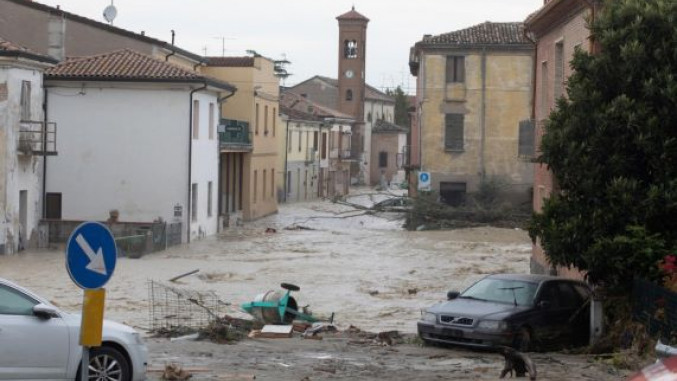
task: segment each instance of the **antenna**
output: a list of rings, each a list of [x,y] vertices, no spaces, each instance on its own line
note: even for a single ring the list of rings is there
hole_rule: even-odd
[[[111,0],[111,4],[104,9],[103,14],[104,19],[111,25],[113,25],[113,22],[117,15],[117,10],[113,2],[115,0]]]

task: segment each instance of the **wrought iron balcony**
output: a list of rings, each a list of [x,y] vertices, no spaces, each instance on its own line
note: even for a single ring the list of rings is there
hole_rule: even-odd
[[[17,152],[21,155],[35,155],[50,156],[57,155],[56,146],[56,138],[57,126],[55,122],[29,121],[21,121],[19,125],[19,135],[17,143]]]
[[[218,127],[218,131],[220,146],[221,150],[244,151],[252,151],[252,132],[250,131],[248,122],[228,119],[221,119],[221,122]]]

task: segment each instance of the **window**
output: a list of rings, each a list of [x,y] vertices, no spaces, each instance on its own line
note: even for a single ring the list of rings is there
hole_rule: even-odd
[[[317,150],[318,146],[318,133],[319,132],[315,131],[313,133],[313,149],[316,150]]]
[[[210,103],[209,106],[209,140],[213,140],[214,138],[215,117],[214,110],[214,103]]]
[[[293,140],[292,139],[292,131],[288,131],[288,135],[287,142],[288,140],[288,145],[287,149],[289,153],[290,152],[292,151]]]
[[[267,191],[266,193],[267,187],[267,170],[264,169],[263,171],[262,180],[262,199],[265,200],[266,195],[267,197]]]
[[[554,98],[555,100],[563,95],[564,71],[564,45],[562,41],[558,41],[555,46],[555,66],[554,91]]]
[[[264,108],[264,134],[266,135],[269,133],[268,128],[268,105],[265,105]]]
[[[462,151],[464,148],[464,114],[445,114],[445,148],[449,150]]]
[[[193,139],[198,139],[199,137],[199,101],[194,99],[193,104],[193,112],[192,116],[193,130]]]
[[[254,170],[253,187],[253,203],[255,204],[257,200],[257,185],[258,180],[257,176],[258,176],[257,170]]]
[[[62,193],[46,193],[46,219],[62,219]]]
[[[0,315],[26,315],[33,316],[33,307],[39,302],[18,291],[8,287],[0,285]]]
[[[353,93],[351,89],[348,89],[346,92],[345,100],[348,101],[352,101],[353,97]]]
[[[540,99],[541,104],[540,105],[540,114],[541,112],[540,118],[541,120],[546,118],[548,113],[549,106],[548,105],[548,83],[547,85],[548,77],[548,65],[547,61],[543,61],[541,65],[541,77],[540,90],[541,94]]]
[[[440,195],[442,202],[451,206],[461,206],[465,202],[466,190],[466,183],[460,182],[440,182]]]
[[[368,112],[367,116],[367,120],[368,122],[372,122],[372,116],[371,112]]]
[[[298,151],[301,152],[302,146],[302,135],[303,131],[299,130],[298,133]]]
[[[521,157],[530,158],[534,156],[534,144],[535,146],[534,137],[535,130],[533,120],[524,120],[519,122],[519,135],[518,156]]]
[[[293,172],[289,171],[287,173],[287,194],[291,194],[292,190],[292,173]]]
[[[464,56],[447,56],[446,63],[446,83],[460,83],[465,82],[465,63]]]
[[[274,106],[273,111],[273,113],[272,118],[273,116],[272,123],[272,131],[273,137],[275,136],[276,132],[276,120],[278,115],[277,114],[276,108]]]
[[[22,81],[21,94],[20,104],[21,112],[21,119],[26,121],[31,120],[31,81]]]
[[[357,58],[358,50],[357,40],[345,40],[344,43],[344,57],[354,59],[352,58]]]
[[[275,185],[274,169],[271,169],[270,175],[271,187],[271,191],[270,195],[272,199],[273,198],[275,197]]]
[[[258,135],[259,133],[259,105],[260,104],[256,103],[255,110],[255,134]]]
[[[387,168],[388,164],[388,152],[379,152],[379,168]]]
[[[326,159],[327,157],[327,133],[325,132],[326,133],[322,133],[321,157],[322,159]]]
[[[213,212],[212,211],[212,197],[213,183],[214,182],[210,181],[208,183],[208,192],[207,209],[207,213],[208,217],[212,217]]]
[[[191,189],[191,219],[193,222],[197,221],[198,209],[198,184],[194,183],[193,182]]]

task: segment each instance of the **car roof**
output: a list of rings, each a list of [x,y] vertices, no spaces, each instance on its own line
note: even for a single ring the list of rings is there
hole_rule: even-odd
[[[547,281],[556,280],[563,281],[567,281],[584,284],[586,284],[578,280],[573,279],[554,276],[541,274],[506,274],[503,273],[499,274],[493,274],[486,277],[488,278],[506,280],[512,280],[532,282],[537,283],[541,283]]]
[[[0,283],[14,289],[24,293],[37,300],[38,302],[49,305],[54,307],[54,305],[50,302],[44,298],[36,294],[30,290],[23,287],[11,281],[4,278],[0,278]]]

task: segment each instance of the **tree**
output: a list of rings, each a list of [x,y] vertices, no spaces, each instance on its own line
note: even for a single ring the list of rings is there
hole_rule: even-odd
[[[409,104],[407,96],[399,85],[393,90],[387,89],[386,94],[394,98],[395,98],[395,119],[394,123],[399,126],[408,128],[410,123],[409,120],[409,116],[408,112]]]
[[[567,99],[559,99],[557,108],[546,123],[539,162],[548,166],[559,189],[544,202],[544,208],[532,217],[529,232],[533,240],[539,239],[551,263],[564,266],[573,266],[585,271],[589,280],[619,290],[628,288],[634,275],[657,280],[660,276],[656,263],[677,248],[677,48],[677,3],[673,0],[607,0],[598,18],[590,28],[601,49],[595,56],[578,50],[571,64],[575,73],[568,80]]]

